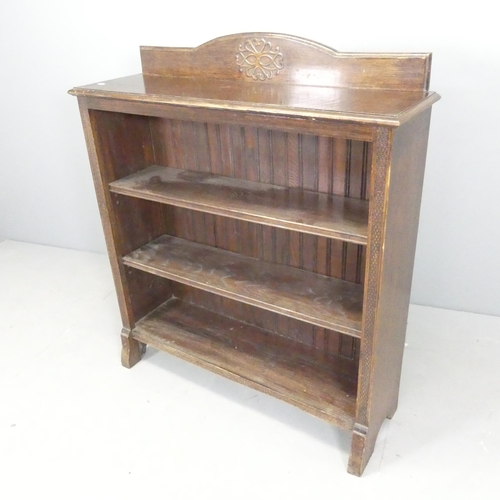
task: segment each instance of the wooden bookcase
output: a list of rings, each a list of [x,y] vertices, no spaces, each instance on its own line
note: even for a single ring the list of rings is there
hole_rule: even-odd
[[[346,54],[298,37],[265,33],[248,33],[221,37],[194,49],[141,47],[143,74],[71,89],[78,98],[101,215],[123,321],[122,364],[129,368],[139,361],[147,344],[281,399],[349,431],[353,437],[348,471],[360,476],[372,452],[381,423],[394,414],[397,404],[431,106],[440,96],[428,91],[431,54]]]

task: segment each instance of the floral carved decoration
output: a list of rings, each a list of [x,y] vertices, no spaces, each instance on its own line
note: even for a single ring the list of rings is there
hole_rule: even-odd
[[[283,69],[283,55],[279,50],[279,46],[273,50],[271,43],[263,39],[247,39],[244,43],[239,46],[236,56],[236,62],[242,72],[253,79],[263,81],[270,79],[279,74],[280,70]]]

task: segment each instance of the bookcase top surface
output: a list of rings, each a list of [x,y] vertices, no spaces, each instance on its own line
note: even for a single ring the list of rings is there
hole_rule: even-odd
[[[431,54],[407,54],[343,53],[308,40],[288,35],[265,33],[242,33],[218,38],[194,48],[141,47],[142,73],[126,77],[74,88],[70,91],[72,95],[140,102],[220,109],[313,118],[323,118],[379,125],[397,126],[434,103],[440,96],[428,90],[430,76]]]

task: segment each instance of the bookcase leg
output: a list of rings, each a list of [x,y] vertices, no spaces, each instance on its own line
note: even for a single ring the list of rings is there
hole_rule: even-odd
[[[388,419],[392,419],[397,409],[398,405],[398,398],[396,397],[390,408],[388,413],[387,416]]]
[[[377,432],[373,432],[368,427],[356,423],[353,430],[351,450],[348,467],[348,472],[356,476],[361,476],[373,452],[377,436]]]
[[[145,344],[142,343],[134,339],[130,336],[130,331],[123,328],[121,336],[122,345],[121,360],[123,366],[127,368],[131,368],[132,367],[141,360],[142,355],[145,350]]]

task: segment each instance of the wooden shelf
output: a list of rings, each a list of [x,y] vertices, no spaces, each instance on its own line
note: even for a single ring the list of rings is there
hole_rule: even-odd
[[[210,213],[316,235],[367,245],[368,208],[367,201],[279,186],[205,173],[160,166],[152,166],[110,184],[111,192]]]
[[[126,265],[182,283],[317,325],[356,337],[360,338],[363,294],[363,286],[314,273],[268,262],[212,247],[165,235],[131,253],[122,259]]]
[[[357,363],[267,332],[261,329],[172,298],[137,323],[131,334],[134,338],[161,350],[166,351],[222,375],[286,401],[324,419],[328,420],[343,428],[352,429],[356,407]]]

